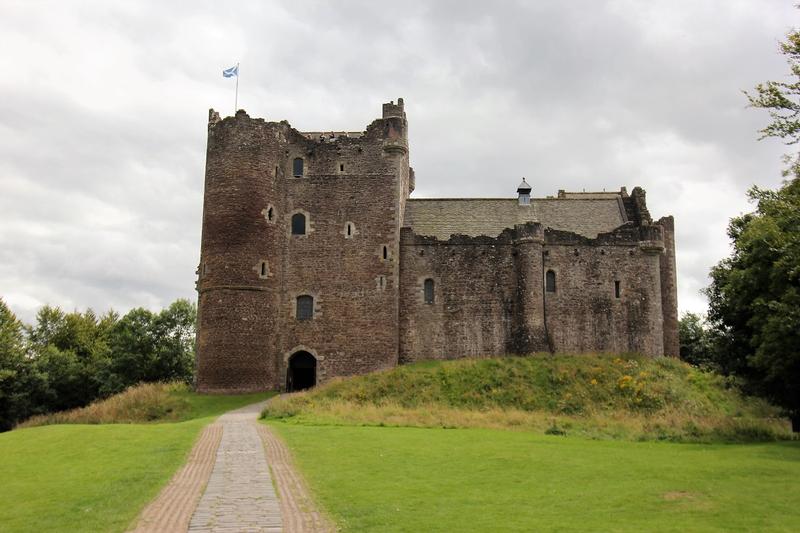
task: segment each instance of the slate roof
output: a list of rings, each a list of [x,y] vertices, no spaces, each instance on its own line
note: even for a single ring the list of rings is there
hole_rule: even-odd
[[[594,239],[598,233],[611,231],[626,222],[619,195],[614,197],[592,198],[544,198],[532,199],[531,206],[520,206],[517,199],[408,199],[403,226],[412,228],[417,235],[433,236],[445,241],[453,234],[497,237],[505,228],[512,228],[517,224],[538,221],[546,227],[573,232]]]

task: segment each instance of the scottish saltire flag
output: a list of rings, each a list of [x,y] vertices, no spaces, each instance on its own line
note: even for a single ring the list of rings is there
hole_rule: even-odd
[[[239,69],[238,63],[237,65],[230,68],[226,69],[223,70],[223,76],[226,78],[234,77],[238,77],[238,67]]]

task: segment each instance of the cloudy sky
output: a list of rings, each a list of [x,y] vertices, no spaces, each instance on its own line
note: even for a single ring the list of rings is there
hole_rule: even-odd
[[[396,2],[355,1],[311,2],[149,2],[1,0],[0,7],[0,273],[0,296],[27,322],[45,302],[69,309],[158,308],[179,297],[194,298],[195,269],[198,262],[207,115],[209,106],[230,115],[234,107],[234,81],[222,78],[221,69],[241,62],[239,105],[252,116],[288,121],[299,130],[360,130],[380,114],[380,103],[404,96],[410,127],[411,157],[418,181],[414,197],[512,197],[522,175],[532,184],[536,196],[554,195],[558,189],[593,190],[645,187],[651,214],[676,216],[680,310],[702,312],[707,304],[699,291],[707,282],[708,268],[729,252],[725,228],[729,218],[749,209],[744,192],[751,185],[778,186],[785,147],[775,140],[757,141],[757,130],[767,125],[766,112],[749,108],[741,91],[767,79],[782,79],[789,70],[777,44],[800,17],[790,1],[784,0]]]

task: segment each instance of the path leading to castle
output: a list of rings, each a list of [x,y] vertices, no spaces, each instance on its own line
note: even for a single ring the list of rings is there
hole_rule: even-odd
[[[205,429],[192,451],[186,464],[173,478],[156,499],[147,506],[140,516],[135,533],[164,532],[217,533],[230,532],[325,532],[334,530],[316,509],[301,478],[294,468],[290,455],[284,444],[269,428],[256,421],[266,402],[261,402],[227,413]]]

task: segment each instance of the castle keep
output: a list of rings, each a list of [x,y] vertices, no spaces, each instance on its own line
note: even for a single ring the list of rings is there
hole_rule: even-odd
[[[383,114],[362,132],[299,132],[286,123],[250,118],[243,110],[224,119],[211,109],[209,119],[201,252],[198,283],[197,386],[204,393],[304,388],[337,376],[360,374],[418,360],[555,352],[637,352],[653,356],[678,355],[676,277],[673,217],[653,221],[647,209],[644,190],[586,193],[558,192],[556,196],[531,197],[531,187],[523,179],[516,196],[506,199],[412,199],[416,176],[409,165],[408,126],[402,99],[383,105]]]

